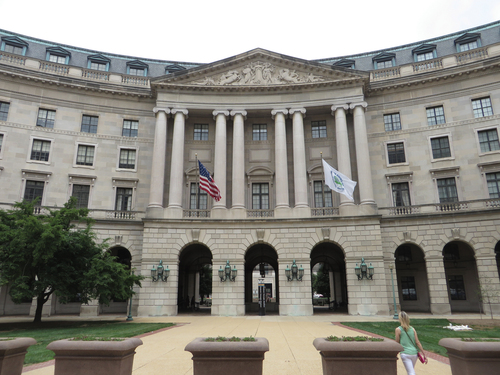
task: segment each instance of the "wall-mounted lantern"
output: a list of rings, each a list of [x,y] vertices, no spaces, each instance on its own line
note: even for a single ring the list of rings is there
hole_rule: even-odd
[[[156,269],[154,265],[153,266],[152,270],[151,268],[151,273],[152,281],[154,282],[161,281],[166,282],[169,276],[170,271],[166,265],[166,269],[163,267],[162,260],[160,260],[158,265]]]
[[[225,282],[227,280],[233,281],[234,283],[236,276],[237,278],[237,270],[235,265],[234,264],[233,269],[231,269],[229,260],[228,259],[226,265],[223,270],[222,265],[218,271],[219,276],[221,282]]]
[[[304,274],[304,270],[302,266],[298,267],[295,260],[293,260],[293,263],[291,268],[291,270],[287,264],[287,266],[285,270],[285,274],[287,278],[288,281],[296,280],[301,282]]]
[[[368,267],[363,257],[361,261],[361,266],[359,266],[357,262],[355,268],[355,273],[358,278],[358,280],[362,280],[364,278],[371,280],[373,279],[374,269],[371,262]]]

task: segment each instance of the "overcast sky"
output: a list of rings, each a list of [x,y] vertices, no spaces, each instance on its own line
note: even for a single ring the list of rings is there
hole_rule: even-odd
[[[258,47],[304,59],[317,59],[363,53],[420,41],[492,22],[500,19],[500,0],[494,0],[360,0],[356,1],[322,0],[297,1],[255,0],[251,2],[220,0],[113,1],[103,0],[70,1],[66,0],[0,0],[1,29],[62,44],[137,57],[188,62],[207,63],[235,55]]]

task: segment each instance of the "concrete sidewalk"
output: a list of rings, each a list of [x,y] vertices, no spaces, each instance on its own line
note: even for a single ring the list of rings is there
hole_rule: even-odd
[[[138,375],[164,374],[181,375],[189,375],[193,374],[191,353],[184,351],[185,346],[196,337],[233,336],[243,337],[247,336],[264,337],[269,340],[270,351],[265,354],[264,367],[264,375],[321,375],[322,371],[320,355],[313,346],[313,340],[318,337],[350,335],[358,336],[360,333],[332,323],[336,321],[388,321],[393,319],[385,317],[369,317],[323,314],[305,317],[268,316],[214,317],[207,315],[182,315],[170,317],[154,317],[134,318],[134,322],[171,322],[179,324],[175,327],[141,337],[143,345],[138,348],[135,356],[133,374]],[[418,375],[430,374],[451,375],[450,366],[435,359],[430,358],[427,366],[417,362],[416,371]],[[51,361],[43,364],[25,367],[23,373],[30,375],[54,375],[54,365]],[[398,374],[406,374],[402,362],[398,359]],[[122,317],[101,316],[100,319],[110,320],[115,319],[126,320]],[[478,318],[478,315],[461,315],[460,318]],[[427,315],[412,315],[412,318],[432,317]],[[62,320],[62,317],[51,317],[44,320]],[[75,317],[66,317],[65,319],[82,319]],[[394,321],[394,328],[399,324]],[[436,319],[442,316],[431,316]],[[8,318],[0,318],[2,322]]]

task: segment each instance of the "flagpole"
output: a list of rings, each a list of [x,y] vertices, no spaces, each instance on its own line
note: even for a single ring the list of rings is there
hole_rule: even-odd
[[[196,190],[196,194],[195,209],[198,209],[198,205],[199,183],[200,179],[199,172],[199,165],[197,157],[197,153],[195,153],[195,159],[197,174],[197,180],[195,183]]]
[[[322,192],[323,208],[325,209],[326,204],[325,199],[324,188],[326,183],[324,169],[323,165],[323,161],[322,152],[320,152],[321,158],[321,164],[322,170],[323,182],[321,188],[322,186]]]

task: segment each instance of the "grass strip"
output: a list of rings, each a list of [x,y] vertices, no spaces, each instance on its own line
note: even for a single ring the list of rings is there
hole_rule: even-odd
[[[443,327],[448,326],[451,322],[446,319],[411,319],[411,324],[417,332],[419,339],[425,350],[430,351],[447,357],[445,348],[439,346],[439,340],[443,338],[500,338],[500,327],[488,327],[476,325],[472,325],[473,331],[454,331]],[[396,320],[392,322],[342,322],[343,325],[354,328],[359,329],[385,337],[395,339],[395,329],[399,326],[399,322]]]
[[[26,365],[48,361],[54,358],[54,353],[45,347],[51,342],[62,339],[77,337],[92,336],[104,339],[132,337],[175,325],[172,323],[125,323],[113,321],[90,321],[68,322],[51,322],[36,324],[31,323],[3,324],[0,325],[0,337],[33,337],[38,343],[28,348],[24,363]]]

